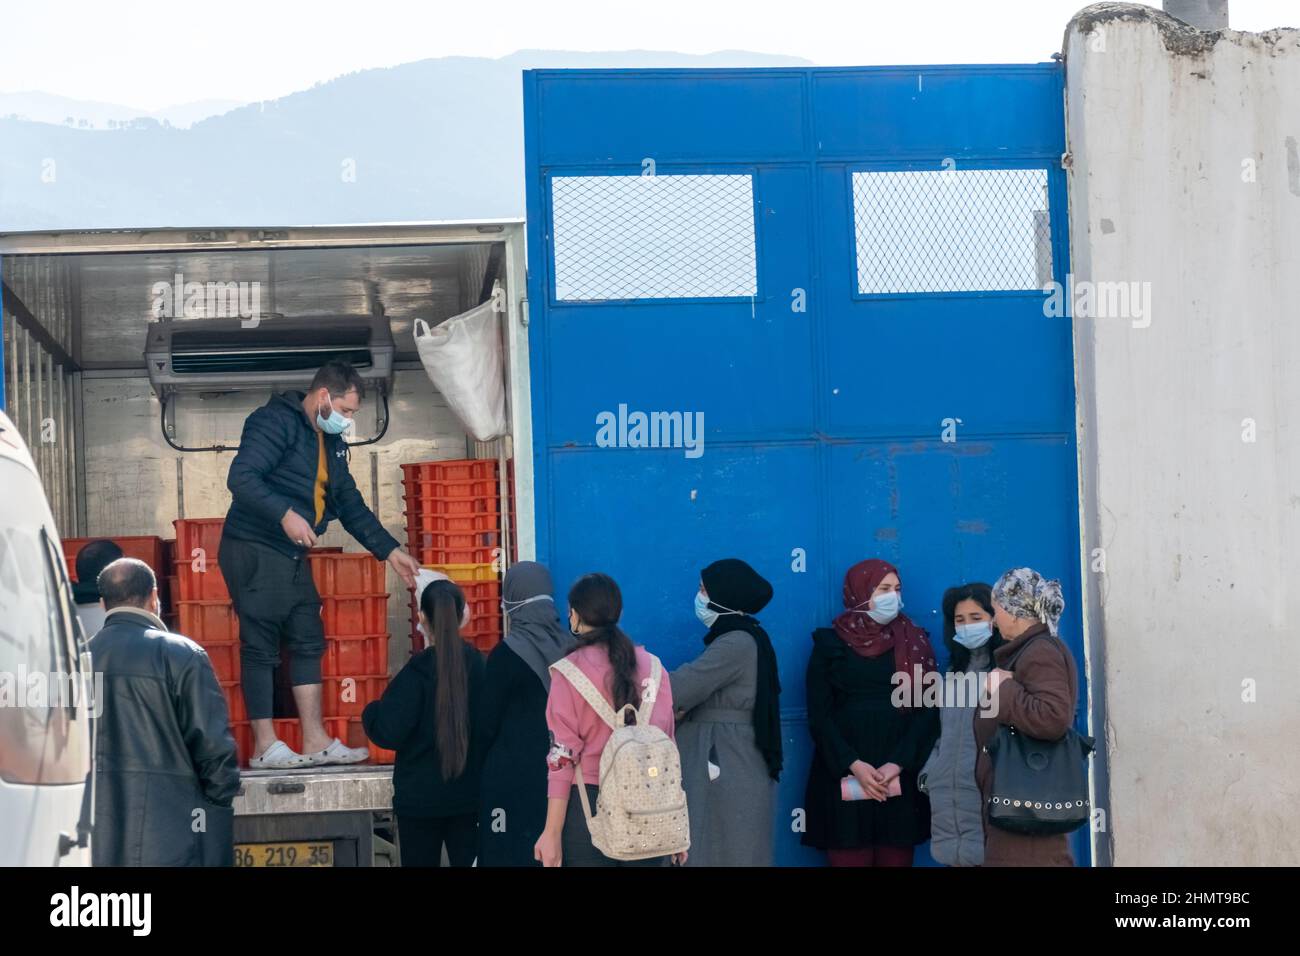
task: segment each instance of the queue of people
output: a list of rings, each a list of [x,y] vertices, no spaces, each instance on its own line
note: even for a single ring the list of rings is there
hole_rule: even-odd
[[[571,866],[771,866],[776,822],[776,786],[783,764],[776,649],[757,617],[773,598],[772,586],[744,561],[726,558],[703,569],[694,607],[704,630],[702,653],[670,673],[620,628],[623,596],[607,574],[586,574],[568,591],[568,627],[560,623],[547,569],[528,561],[510,568],[502,585],[512,635],[489,655],[469,734],[478,753],[478,865]],[[969,583],[950,589],[942,600],[949,673],[973,677],[982,694],[997,694],[1001,706],[989,709],[974,698],[929,707],[897,692],[900,673],[919,680],[938,674],[928,634],[904,613],[899,569],[876,558],[850,567],[843,586],[844,612],[814,634],[806,680],[814,758],[806,784],[804,843],[825,851],[832,866],[911,866],[916,845],[932,840],[933,857],[945,865],[1071,865],[1066,836],[1017,835],[989,826],[990,761],[981,749],[1000,720],[1047,739],[1059,738],[1072,723],[1077,691],[1069,653],[1054,633],[1063,606],[1059,585],[1026,568],[1010,571],[995,584]],[[603,756],[625,710],[675,742],[689,832],[688,849],[653,857],[614,858],[597,847]],[[399,817],[417,785],[400,768],[417,753],[380,723],[402,686],[396,679],[386,698],[366,708],[366,727],[381,744],[397,749]],[[462,648],[455,613],[424,620],[434,646],[422,654],[432,659],[449,643]],[[409,740],[437,737],[437,712],[407,708]],[[425,814],[445,816],[461,812],[427,786],[418,792]],[[468,854],[453,856],[447,843],[449,861],[468,866]],[[1049,639],[1028,649],[1025,642],[1039,635]],[[1013,672],[1005,666],[1024,650]]]
[[[454,582],[425,570],[419,582],[419,619],[429,647],[412,657],[361,717],[370,740],[396,752],[393,801],[403,866],[504,866],[767,866],[773,864],[777,784],[784,765],[776,648],[757,617],[773,598],[773,587],[744,561],[730,557],[702,569],[694,609],[704,631],[701,653],[672,671],[619,627],[624,603],[616,581],[598,572],[580,577],[567,592],[568,624],[561,623],[548,569],[532,561],[509,568],[502,589],[509,634],[486,658],[460,635],[468,619],[465,596]],[[903,579],[895,566],[875,558],[853,565],[844,576],[842,613],[814,633],[806,674],[809,727],[814,746],[802,810],[802,843],[825,851],[831,866],[911,866],[916,845],[930,841],[933,859],[948,866],[1073,865],[1066,835],[1014,832],[989,824],[994,765],[987,746],[1001,725],[1050,742],[1072,726],[1078,691],[1073,658],[1054,632],[1063,608],[1060,585],[1025,567],[1006,572],[995,584],[969,583],[948,589],[941,604],[949,677],[969,678],[982,694],[932,705],[898,689],[937,676],[937,661],[927,633],[903,612]],[[107,690],[97,752],[96,865],[219,865],[230,862],[231,802],[240,777],[221,690],[199,645],[167,632],[158,616],[156,580],[143,561],[119,557],[90,578],[106,620],[89,645]],[[633,772],[633,786],[661,785],[669,803],[635,811],[652,830],[645,853],[614,851],[600,824],[627,795],[601,786],[626,783],[613,768],[624,751],[651,757]],[[196,805],[212,818],[201,837],[186,835]],[[131,806],[149,802],[149,833]]]

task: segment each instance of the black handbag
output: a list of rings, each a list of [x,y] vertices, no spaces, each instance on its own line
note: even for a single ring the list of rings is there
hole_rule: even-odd
[[[985,749],[993,764],[993,783],[989,803],[989,822],[1001,829],[1027,835],[1049,835],[1070,833],[1087,823],[1090,815],[1087,759],[1094,749],[1095,739],[1080,734],[1072,727],[1057,741],[1046,741],[1033,738],[1008,725],[1000,725]],[[1016,655],[1016,659],[1028,647],[1028,643]]]

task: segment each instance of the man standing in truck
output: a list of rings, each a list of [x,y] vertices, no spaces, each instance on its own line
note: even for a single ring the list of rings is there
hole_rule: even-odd
[[[230,467],[227,484],[234,498],[225,521],[218,558],[239,622],[242,691],[255,737],[251,768],[276,769],[361,762],[369,757],[367,748],[352,748],[326,734],[322,719],[320,661],[326,646],[319,598],[306,555],[334,517],[378,560],[387,561],[410,588],[419,566],[365,504],[348,469],[348,448],[341,436],[350,427],[365,395],[365,382],[350,364],[333,360],[317,371],[307,391],[277,394],[247,418],[237,454]],[[279,664],[282,639],[290,651],[290,676],[302,730],[303,753],[298,754],[276,737],[272,720],[273,669]]]

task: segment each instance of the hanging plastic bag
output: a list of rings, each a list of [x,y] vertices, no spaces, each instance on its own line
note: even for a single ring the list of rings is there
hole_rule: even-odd
[[[489,300],[434,327],[418,317],[414,322],[414,336],[420,359],[430,379],[467,431],[478,441],[487,442],[504,435],[508,429],[505,411],[503,360],[497,304],[500,300],[499,283]]]

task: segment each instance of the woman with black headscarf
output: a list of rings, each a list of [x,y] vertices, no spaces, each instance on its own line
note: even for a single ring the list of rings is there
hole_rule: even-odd
[[[704,653],[670,674],[675,707],[684,715],[676,731],[689,813],[692,846],[686,866],[772,866],[776,783],[783,765],[779,705],[780,688],[775,651],[766,632],[754,616],[772,600],[772,586],[740,559],[723,559],[702,570],[695,612],[707,629]]]
[[[536,866],[533,849],[544,827],[547,809],[547,754],[550,744],[545,712],[550,685],[549,665],[566,655],[574,640],[559,620],[554,603],[552,580],[546,567],[534,562],[521,562],[508,569],[503,582],[503,605],[508,617],[508,636],[491,653],[487,662],[479,723],[483,736],[485,754],[480,791],[479,866]]]

